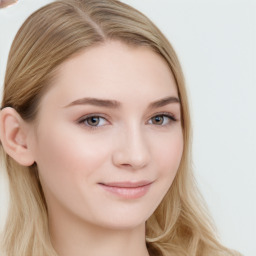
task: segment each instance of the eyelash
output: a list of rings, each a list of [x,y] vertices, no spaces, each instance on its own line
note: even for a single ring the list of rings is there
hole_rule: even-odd
[[[106,118],[100,114],[92,114],[81,117],[78,121],[78,124],[84,125],[86,128],[91,129],[97,129],[103,126],[105,126],[104,124],[99,126],[95,126],[88,124],[88,122],[89,118],[93,118],[104,119],[106,123],[107,121],[108,123],[107,118]],[[157,113],[153,116],[150,118],[148,122],[154,118],[159,117],[167,118],[168,119],[167,123],[158,125],[158,124],[149,123],[151,124],[149,125],[156,125],[154,126],[164,127],[169,125],[172,123],[177,121],[177,120],[173,114],[166,112],[160,112],[162,113]]]
[[[99,114],[89,114],[91,115],[87,115],[82,117],[78,120],[78,124],[84,125],[86,128],[91,129],[97,129],[105,125],[97,126],[89,125],[88,122],[89,118],[95,118],[104,119],[107,123],[108,121],[106,120],[108,119],[103,116]]]
[[[161,127],[170,125],[172,123],[177,121],[177,120],[173,114],[166,112],[162,112],[154,114],[154,116],[153,116],[148,120],[151,120],[156,117],[161,117],[166,118],[168,119],[167,123],[158,125],[156,124],[154,125],[159,126]]]

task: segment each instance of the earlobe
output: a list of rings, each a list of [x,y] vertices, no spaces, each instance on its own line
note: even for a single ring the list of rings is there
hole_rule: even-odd
[[[13,108],[8,107],[1,110],[0,115],[0,138],[5,151],[11,157],[20,164],[24,166],[31,166],[34,162],[33,156],[28,145],[28,130],[25,122],[20,116]]]

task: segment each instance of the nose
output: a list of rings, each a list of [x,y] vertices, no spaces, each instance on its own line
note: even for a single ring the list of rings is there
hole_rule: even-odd
[[[144,168],[149,164],[150,158],[150,149],[149,144],[145,135],[139,128],[132,128],[124,131],[120,131],[121,135],[116,137],[116,146],[112,156],[112,160],[114,165],[120,168],[127,168],[132,170],[136,170]]]

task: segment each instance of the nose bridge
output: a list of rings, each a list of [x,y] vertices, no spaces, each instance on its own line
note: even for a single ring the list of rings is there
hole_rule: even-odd
[[[134,169],[142,168],[146,166],[150,159],[150,152],[146,134],[144,133],[142,127],[138,124],[135,123],[128,125],[120,131],[121,135],[118,141],[116,150],[114,154],[114,161],[116,165],[123,166],[128,166]]]

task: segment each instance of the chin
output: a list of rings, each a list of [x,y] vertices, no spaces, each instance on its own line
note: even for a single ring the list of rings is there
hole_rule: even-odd
[[[99,219],[94,221],[96,225],[106,229],[115,230],[129,230],[136,229],[139,227],[145,227],[145,224],[148,218],[151,216],[151,212],[149,213],[144,213],[134,212],[132,213],[128,211],[125,211],[125,212],[117,214],[113,214],[105,215],[104,218]]]
[[[121,231],[130,230],[134,230],[136,229],[145,227],[146,220],[143,220],[139,221],[137,217],[137,219],[132,219],[126,218],[125,215],[123,219],[113,219],[112,222],[107,222],[102,223],[102,227],[111,230],[117,230]]]

